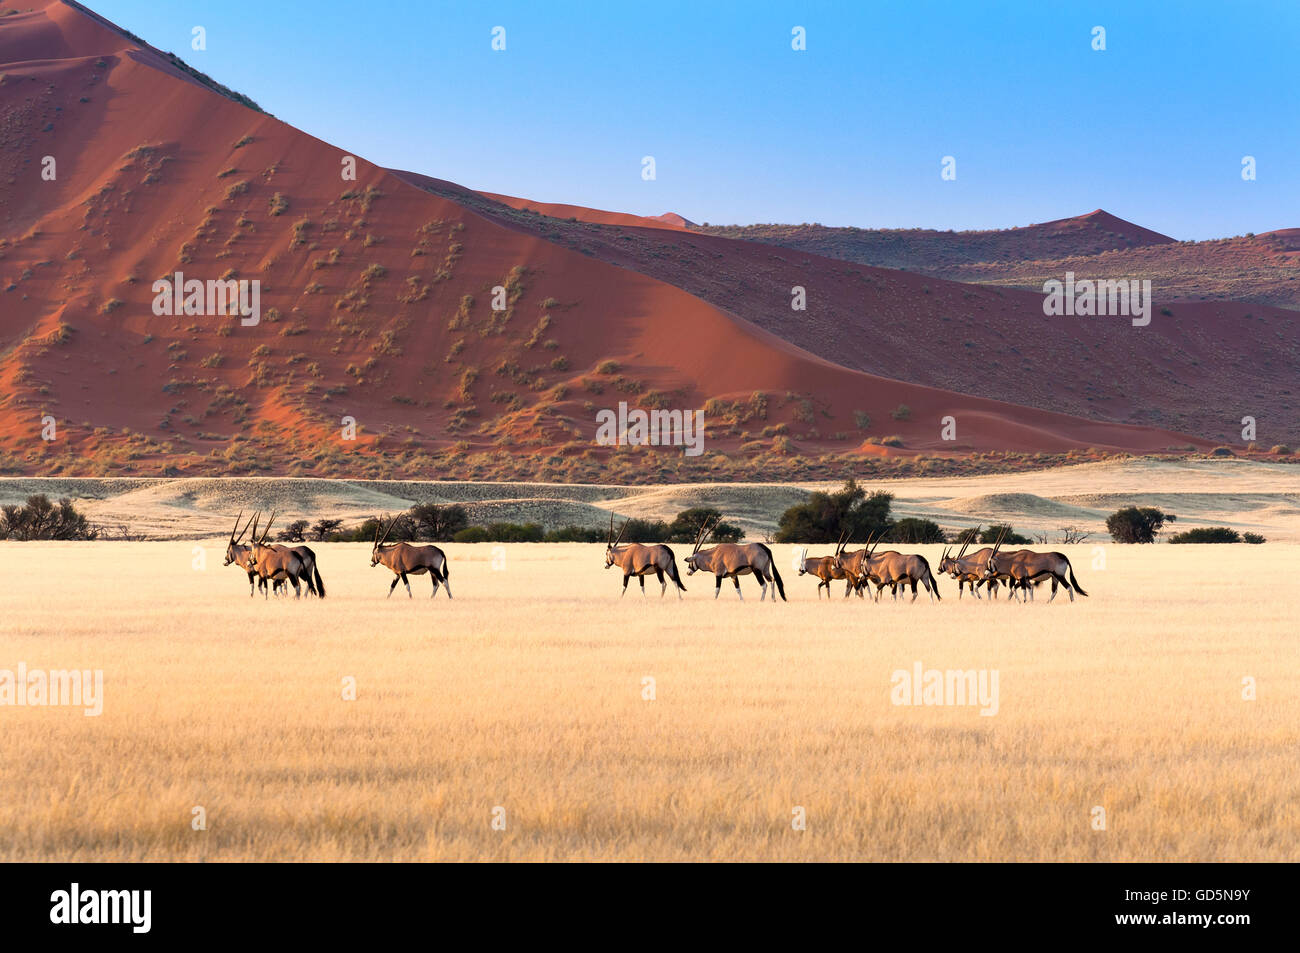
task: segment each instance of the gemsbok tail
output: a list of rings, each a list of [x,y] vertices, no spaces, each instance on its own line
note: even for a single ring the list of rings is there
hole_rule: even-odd
[[[316,565],[315,560],[312,561],[312,570],[315,584],[319,598],[325,598],[325,589],[322,578]]]
[[[681,581],[676,561],[676,557],[671,548],[664,546],[664,548],[668,554],[670,559],[668,570],[668,576],[682,592],[688,590]]]
[[[922,556],[918,556],[924,567],[925,571],[924,579],[927,580],[936,598],[941,601],[942,598],[938,590],[937,581],[932,572],[928,561]]]
[[[1082,589],[1074,575],[1072,567],[1067,557],[1066,559],[1067,567],[1069,574],[1069,580],[1072,587],[1082,596],[1087,597],[1088,593]]]
[[[769,567],[774,581],[782,601],[787,601],[783,583],[780,575],[770,549],[764,544],[760,544],[763,550],[769,559]]]

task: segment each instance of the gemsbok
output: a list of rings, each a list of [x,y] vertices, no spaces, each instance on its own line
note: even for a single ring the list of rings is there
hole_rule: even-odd
[[[1087,597],[1088,593],[1082,589],[1074,575],[1068,558],[1060,552],[1039,553],[1029,550],[1001,553],[1001,539],[989,559],[985,572],[990,578],[1004,572],[1011,578],[1016,587],[1024,591],[1024,602],[1028,601],[1035,585],[1049,577],[1052,581],[1052,594],[1049,603],[1056,597],[1058,584],[1065,588],[1073,602],[1075,590],[1082,596]]]
[[[301,597],[300,580],[306,580],[311,588],[310,576],[304,560],[291,549],[274,545],[268,545],[267,541],[275,514],[273,510],[271,517],[259,538],[257,526],[259,516],[255,514],[252,526],[252,537],[250,541],[254,566],[257,573],[263,580],[269,580],[274,583],[287,581],[293,587],[296,599]],[[264,590],[264,598],[268,594]]]
[[[847,542],[839,545],[834,556],[836,569],[844,573],[849,581],[845,593],[846,599],[851,593],[856,593],[862,599],[865,588],[874,580],[867,572],[867,563],[875,549],[872,542],[875,535],[874,530],[868,537],[863,549],[853,552],[846,551]],[[897,584],[891,584],[891,594],[897,597]],[[877,546],[880,540],[876,540]]]
[[[989,557],[993,551],[993,547],[987,547],[966,556],[968,546],[979,536],[980,527],[967,536],[956,556],[951,556],[949,548],[945,548],[938,567],[939,575],[947,574],[959,583],[959,600],[968,585],[976,598],[981,598],[978,589],[982,584],[996,598],[999,586],[997,579],[986,575],[985,570]]]
[[[712,572],[715,576],[715,601],[718,597],[723,578],[732,577],[738,597],[743,601],[739,580],[739,576],[752,573],[758,578],[762,589],[761,601],[767,598],[769,582],[773,585],[773,604],[779,591],[781,601],[786,601],[783,584],[770,549],[762,543],[742,544],[720,543],[709,549],[700,550],[710,528],[707,518],[696,539],[692,555],[685,559],[689,575],[699,571]],[[714,527],[720,522],[720,518],[714,521]]]
[[[983,574],[988,583],[994,584],[1001,583],[1007,587],[1009,595],[1009,603],[1019,589],[1025,598],[1030,599],[1034,598],[1036,587],[1045,580],[1041,578],[1032,583],[1022,586],[1020,582],[1010,571],[1011,560],[1032,550],[1017,550],[1002,552],[1001,547],[1008,533],[1009,526],[1004,525],[993,547],[993,551],[1000,554],[999,565],[993,572],[989,572],[987,558]],[[1053,578],[1052,583],[1053,595],[1058,585]]]
[[[388,594],[389,598],[400,580],[406,587],[409,598],[413,598],[408,576],[429,573],[432,581],[432,591],[431,598],[435,598],[440,585],[445,586],[448,598],[452,598],[449,581],[449,564],[443,551],[435,545],[413,545],[407,542],[385,543],[398,518],[394,516],[381,537],[379,531],[382,521],[377,525],[370,567],[382,564],[396,574]]]
[[[309,594],[324,598],[326,594],[322,578],[318,570],[316,554],[311,548],[304,544],[289,546],[278,544],[271,544],[271,548],[281,551],[288,551],[294,553],[301,560],[304,571],[301,577],[302,581],[306,584]],[[277,593],[282,588],[286,588],[286,579],[280,579],[273,582],[273,593]],[[269,533],[271,523],[269,522],[263,540]],[[273,523],[275,513],[273,509],[272,518]]]
[[[624,521],[616,539],[613,532],[613,514],[607,538],[607,547],[605,555],[605,569],[617,566],[624,572],[620,597],[626,594],[629,579],[633,576],[638,577],[642,594],[645,595],[645,576],[654,573],[661,585],[661,599],[666,594],[667,584],[666,577],[676,584],[679,601],[686,588],[681,580],[673,552],[668,546],[661,544],[646,545],[637,543],[620,544],[629,521]]]
[[[246,571],[250,588],[250,598],[255,595],[256,586],[259,580],[256,570],[251,545],[247,546],[241,544],[244,536],[252,523],[252,519],[240,530],[239,526],[242,516],[242,509],[236,519],[235,526],[230,535],[223,566],[235,564]],[[266,586],[265,580],[261,580],[262,588]]]
[[[904,554],[894,551],[876,554],[875,550],[881,540],[877,539],[875,545],[870,545],[870,538],[868,548],[853,554],[843,554],[839,557],[841,567],[851,574],[856,585],[866,579],[877,585],[874,601],[879,602],[881,592],[887,584],[896,598],[900,588],[911,586],[913,603],[918,595],[918,583],[923,586],[933,601],[941,599],[936,580],[925,557],[915,554]]]
[[[849,580],[848,575],[836,564],[836,557],[846,542],[842,533],[834,555],[809,558],[806,547],[802,547],[799,553],[799,575],[809,574],[818,578],[817,596],[820,601],[822,587],[827,589],[828,602],[831,597],[831,581],[842,579]],[[852,581],[846,581],[846,598],[852,588]]]

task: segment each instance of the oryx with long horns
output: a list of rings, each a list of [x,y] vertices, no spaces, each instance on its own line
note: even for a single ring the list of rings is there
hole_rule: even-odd
[[[896,551],[876,553],[876,548],[884,535],[883,531],[876,543],[857,553],[840,556],[840,565],[853,575],[856,585],[865,578],[877,585],[874,600],[878,602],[883,588],[888,585],[896,599],[900,587],[911,586],[913,603],[918,596],[918,583],[925,588],[932,601],[941,599],[936,580],[926,559],[918,554],[903,554]]]
[[[783,584],[770,549],[763,543],[742,544],[720,543],[709,549],[701,550],[701,546],[707,537],[710,525],[706,518],[695,541],[692,554],[685,559],[689,575],[701,570],[715,574],[715,600],[718,596],[723,579],[729,577],[733,580],[737,594],[743,600],[738,576],[752,573],[757,577],[762,589],[761,601],[767,598],[769,582],[773,587],[773,603],[778,592],[782,601],[786,601]],[[714,530],[722,519],[718,518],[713,524]]]
[[[309,594],[324,598],[326,594],[323,580],[319,571],[315,552],[305,544],[301,544],[289,546],[276,543],[271,543],[270,548],[280,551],[286,551],[294,553],[302,563],[303,571],[300,577],[301,581],[306,584]],[[286,586],[287,579],[273,580],[273,592],[277,592]],[[271,523],[268,523],[262,537],[264,542],[269,536]],[[271,521],[273,522],[276,511],[272,510]]]
[[[834,557],[836,569],[844,574],[849,581],[845,593],[846,598],[854,591],[861,598],[868,583],[875,580],[869,574],[869,561],[879,540],[874,531],[869,534],[863,549],[851,553],[846,550],[846,542],[838,545]],[[891,590],[896,597],[897,585],[892,585]]]
[[[382,564],[396,574],[388,594],[389,598],[400,580],[406,587],[409,598],[413,598],[408,576],[430,573],[432,584],[431,598],[435,598],[440,585],[445,586],[448,598],[452,598],[449,580],[449,564],[443,551],[435,545],[413,545],[404,541],[385,545],[386,541],[399,517],[394,517],[380,536],[381,519],[377,526],[372,550],[371,567]]]
[[[811,558],[807,555],[807,547],[800,548],[798,559],[799,575],[809,574],[818,578],[817,596],[819,600],[823,586],[827,589],[828,602],[831,596],[830,587],[833,580],[843,579],[848,580],[848,575],[836,564],[837,557],[847,543],[843,532],[838,540],[834,555]],[[845,596],[849,594],[853,585],[852,581],[846,581]]]
[[[233,563],[246,571],[250,588],[250,598],[254,596],[258,579],[251,545],[241,545],[243,538],[253,521],[252,516],[241,531],[239,524],[243,516],[241,509],[230,535],[223,565],[228,566]],[[266,584],[265,580],[261,580],[261,585],[265,590]]]
[[[978,589],[982,585],[996,598],[999,585],[997,579],[986,575],[985,570],[989,558],[993,551],[993,547],[987,547],[967,555],[969,545],[978,538],[981,527],[977,528],[968,534],[956,556],[951,555],[950,548],[945,548],[938,567],[939,574],[947,574],[959,582],[959,600],[968,585],[976,598],[981,598]]]
[[[300,580],[306,582],[310,592],[314,590],[306,560],[293,549],[267,543],[275,514],[273,509],[270,519],[259,537],[257,528],[259,514],[253,516],[251,546],[253,563],[256,571],[263,581],[269,580],[275,583],[287,582],[294,587],[295,598],[301,598]],[[264,589],[264,597],[268,595]]]
[[[605,557],[605,568],[619,567],[623,573],[622,590],[620,596],[625,595],[629,580],[633,575],[638,578],[643,597],[645,593],[645,577],[653,572],[661,586],[661,599],[666,593],[667,585],[666,577],[676,585],[679,601],[686,588],[681,580],[673,551],[665,544],[658,544],[620,543],[630,521],[625,520],[615,538],[613,530],[613,514],[611,514]]]
[[[1052,579],[1052,594],[1048,601],[1054,600],[1059,585],[1064,586],[1072,602],[1076,591],[1083,596],[1088,596],[1074,576],[1070,562],[1064,554],[1058,552],[1040,553],[1028,549],[1004,553],[1000,550],[1007,532],[1005,527],[985,568],[986,576],[992,578],[1005,574],[1012,580],[1013,588],[1019,588],[1024,592],[1023,599],[1027,602],[1035,586],[1048,578]]]

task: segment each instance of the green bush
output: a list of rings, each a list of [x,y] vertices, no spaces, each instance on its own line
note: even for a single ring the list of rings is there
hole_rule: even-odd
[[[99,537],[100,531],[89,522],[85,515],[77,511],[69,499],[64,498],[55,503],[43,494],[30,495],[23,505],[10,504],[0,507],[0,539],[20,541],[43,540],[93,540]]]
[[[696,507],[680,512],[669,526],[667,542],[688,543],[693,544],[706,519],[711,523],[721,519],[722,513],[714,508]],[[705,542],[720,543],[727,542],[731,543],[738,542],[744,535],[742,528],[723,522],[718,522]]]
[[[979,537],[980,544],[996,544],[1005,529],[1006,535],[1003,541],[1004,545],[1008,543],[1016,545],[1027,545],[1034,541],[1030,538],[1016,533],[1010,524],[993,524],[984,530]]]
[[[781,516],[774,541],[780,543],[832,543],[837,541],[843,533],[849,533],[852,538],[863,541],[871,534],[879,534],[889,527],[893,494],[881,491],[869,495],[850,478],[838,492],[830,493],[822,491],[813,492],[806,501],[788,508]]]
[[[1172,514],[1167,514],[1155,508],[1130,506],[1117,511],[1107,519],[1106,526],[1113,540],[1122,543],[1152,543],[1161,530],[1165,522],[1173,522],[1177,518]]]
[[[556,530],[548,531],[544,541],[560,543],[565,542],[602,543],[606,541],[607,530],[581,527],[570,525]]]
[[[668,542],[671,534],[669,525],[662,520],[656,521],[637,519],[630,519],[622,531],[623,542],[654,543]],[[617,536],[620,531],[617,526],[614,532]]]
[[[1177,544],[1200,543],[1237,543],[1243,540],[1237,531],[1227,527],[1198,527],[1172,536],[1168,539],[1168,543]]]
[[[944,533],[937,523],[930,520],[909,517],[898,521],[890,528],[887,538],[894,542],[912,544],[924,544],[941,543],[945,541]]]

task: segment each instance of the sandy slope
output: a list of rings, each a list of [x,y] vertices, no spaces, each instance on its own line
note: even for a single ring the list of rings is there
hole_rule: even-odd
[[[551,218],[570,219],[594,224],[660,228],[681,231],[689,223],[676,213],[668,213],[658,216],[639,216],[626,213],[613,212],[564,203],[549,203],[489,192],[480,192],[484,196],[516,209],[534,211]]]

